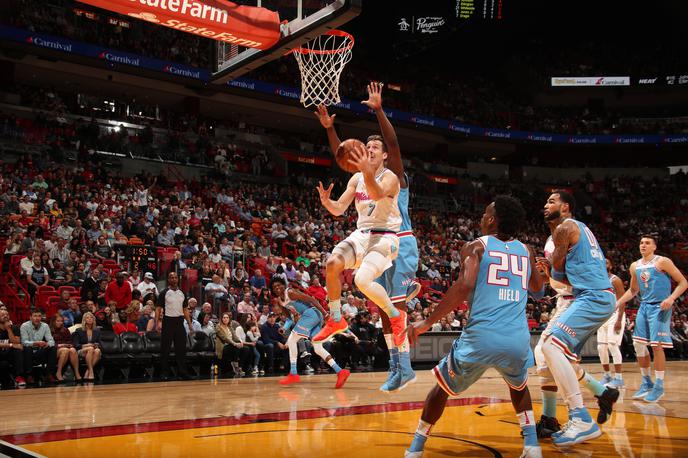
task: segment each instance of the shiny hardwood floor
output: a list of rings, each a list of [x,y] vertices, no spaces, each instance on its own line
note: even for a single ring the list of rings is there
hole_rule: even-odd
[[[303,456],[331,457],[354,453],[361,457],[402,456],[416,426],[425,396],[435,382],[430,371],[421,371],[417,382],[399,393],[388,395],[376,390],[385,378],[385,373],[353,373],[343,390],[333,390],[334,375],[304,376],[301,384],[285,388],[278,385],[276,378],[264,378],[115,385],[82,386],[6,391],[0,393],[0,402],[6,413],[0,417],[0,438],[46,456],[121,457],[253,456],[257,454],[278,457]],[[564,454],[578,456],[688,456],[688,363],[672,362],[667,367],[666,396],[656,405],[633,401],[629,396],[639,385],[639,376],[634,366],[628,365],[624,374],[627,386],[612,418],[603,428],[605,435]],[[508,389],[495,372],[489,373],[451,404],[433,432],[425,456],[518,456],[521,447],[520,432],[508,398]],[[540,396],[536,377],[532,376],[530,386],[532,397],[537,402]],[[563,454],[548,442],[543,442],[545,455]],[[599,375],[599,365],[588,365],[589,372]],[[586,403],[594,410],[594,400],[586,393]],[[560,421],[565,419],[565,409],[559,408]],[[536,403],[535,410],[539,416],[540,406]]]

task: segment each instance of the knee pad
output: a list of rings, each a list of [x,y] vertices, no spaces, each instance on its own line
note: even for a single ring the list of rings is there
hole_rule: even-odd
[[[649,356],[649,352],[646,344],[640,343],[636,341],[633,341],[633,344],[636,354],[637,357],[642,357]]]
[[[362,291],[367,288],[368,285],[377,278],[372,268],[366,264],[362,264],[356,272],[354,278],[354,282],[357,287]]]

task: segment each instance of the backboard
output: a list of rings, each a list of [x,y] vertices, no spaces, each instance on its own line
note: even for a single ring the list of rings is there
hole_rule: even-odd
[[[360,15],[363,0],[252,0],[243,3],[279,11],[282,20],[280,41],[271,48],[263,51],[251,48],[246,48],[233,44],[218,42],[214,43],[215,63],[212,78],[214,84],[224,84],[267,63],[280,58],[296,47],[308,42],[330,30],[335,29]]]

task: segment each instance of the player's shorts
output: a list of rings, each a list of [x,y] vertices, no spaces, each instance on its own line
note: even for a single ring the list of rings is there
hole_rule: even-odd
[[[610,288],[609,290],[586,290],[577,295],[568,308],[556,319],[551,327],[544,334],[551,337],[553,343],[559,347],[571,361],[578,361],[580,351],[590,336],[594,333],[608,320],[615,310],[616,298],[613,292]]]
[[[392,266],[392,262],[397,258],[400,243],[396,233],[392,231],[363,230],[357,229],[349,235],[346,239],[342,241],[333,249],[333,254],[338,252],[345,258],[345,269],[352,269],[360,267],[362,261],[367,253],[374,251],[381,253],[386,259],[385,265],[377,266],[383,271]]]
[[[292,332],[293,332],[305,338],[310,338],[316,335],[321,329],[323,317],[317,309],[311,307],[303,312],[298,321],[294,326]]]
[[[618,333],[614,331],[614,327],[617,321],[618,314],[614,312],[607,322],[606,322],[597,330],[597,340],[598,344],[605,344],[615,346],[620,346],[622,343],[625,327],[626,318],[624,313],[622,317],[622,322],[620,330]]]
[[[672,312],[672,308],[665,310],[661,310],[661,303],[647,303],[643,302],[640,305],[636,318],[633,340],[645,344],[657,346],[661,346],[664,348],[673,348],[673,343],[671,338],[670,327]]]
[[[399,239],[399,244],[398,255],[391,267],[384,272],[381,276],[376,279],[377,283],[384,287],[390,298],[393,303],[404,301],[406,298],[408,288],[416,277],[419,258],[417,240],[411,231],[405,231],[397,234]]]
[[[527,386],[528,368],[533,365],[532,353],[528,352],[528,357],[515,356],[509,364],[500,364],[460,361],[457,355],[458,346],[462,345],[458,339],[452,347],[448,355],[443,358],[433,370],[435,376],[440,387],[450,396],[457,396],[462,392],[466,390],[480,378],[487,369],[493,368],[499,372],[509,386],[518,391],[522,390]]]
[[[547,363],[542,352],[541,347],[546,337],[556,321],[559,317],[570,305],[573,301],[573,296],[558,296],[556,305],[552,312],[547,325],[540,337],[535,350],[534,349],[534,354],[538,370],[542,371],[547,369]]]

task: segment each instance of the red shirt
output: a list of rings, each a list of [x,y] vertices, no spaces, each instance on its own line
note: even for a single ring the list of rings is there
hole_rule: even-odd
[[[307,290],[307,293],[311,296],[315,298],[324,304],[324,302],[327,296],[327,294],[326,290],[322,286],[318,287],[314,286],[310,286]]]
[[[138,332],[138,328],[137,327],[134,323],[129,322],[125,324],[127,325],[120,323],[115,323],[113,326],[113,330],[117,335],[121,334],[125,332]]]
[[[131,303],[132,297],[132,291],[130,283],[127,280],[123,281],[122,286],[117,285],[117,280],[113,280],[108,285],[105,292],[105,300],[107,304],[111,301],[115,301],[117,304],[116,308],[119,310],[127,307]]]

